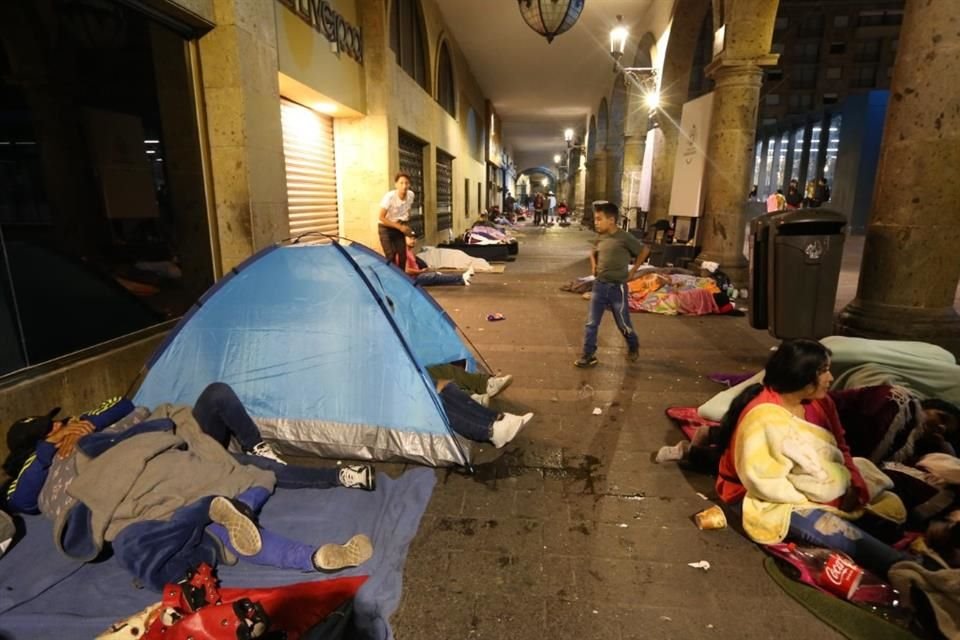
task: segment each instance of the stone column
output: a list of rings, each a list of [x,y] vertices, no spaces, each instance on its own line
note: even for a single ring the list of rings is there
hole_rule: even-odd
[[[715,82],[715,87],[710,132],[707,144],[708,165],[705,174],[705,192],[704,215],[701,221],[702,254],[698,259],[719,262],[722,270],[737,284],[744,284],[747,274],[747,262],[743,254],[743,245],[745,233],[745,206],[752,166],[759,96],[763,75],[761,67],[756,61],[728,63],[718,58],[708,69]]]
[[[856,299],[839,315],[839,333],[869,337],[920,340],[941,344],[960,356],[960,318],[954,306],[960,272],[960,206],[960,181],[950,175],[960,164],[960,83],[951,80],[960,61],[960,25],[954,0],[907,0],[900,34],[873,201]]]
[[[606,149],[597,149],[594,157],[592,171],[592,200],[608,200],[607,181],[607,176],[608,162]],[[591,208],[591,202],[587,202],[586,207]]]
[[[678,129],[683,104],[687,97],[694,55],[702,25],[710,7],[710,0],[677,0],[662,69],[660,87],[660,105],[657,115],[659,127],[654,130],[653,143],[650,206],[648,224],[660,219],[667,219],[673,179],[675,158],[678,145]]]
[[[275,3],[262,0],[217,0],[214,5],[216,28],[200,40],[200,53],[210,145],[211,163],[222,268],[224,273],[256,251],[289,235],[284,160],[281,129],[276,40]]]
[[[620,180],[621,205],[625,208],[629,206],[637,206],[635,193],[629,191],[634,178],[638,179],[642,168],[647,132],[648,110],[644,97],[638,87],[632,81],[629,86],[624,136],[624,146],[623,165]]]

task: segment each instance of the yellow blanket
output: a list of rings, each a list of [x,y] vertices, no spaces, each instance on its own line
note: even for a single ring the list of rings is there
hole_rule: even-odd
[[[843,496],[850,483],[850,473],[844,464],[843,456],[831,432],[797,417],[780,405],[764,403],[756,406],[743,417],[738,427],[734,444],[735,464],[739,478],[748,493],[743,501],[743,526],[748,535],[759,544],[780,543],[787,534],[793,510],[815,508],[833,512],[848,519],[857,519],[863,512],[846,513],[825,504]],[[892,481],[867,459],[853,458],[867,485],[872,502],[865,508],[897,523],[906,520],[906,510],[898,497],[888,491],[893,485]]]

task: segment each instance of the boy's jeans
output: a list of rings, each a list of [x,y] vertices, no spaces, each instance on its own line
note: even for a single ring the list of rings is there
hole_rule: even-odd
[[[610,309],[619,330],[626,339],[630,350],[635,351],[639,349],[639,341],[631,323],[630,312],[627,302],[629,294],[626,284],[619,284],[607,283],[598,280],[594,282],[584,340],[583,355],[588,357],[594,355],[597,349],[597,339],[598,331],[603,314],[606,309]]]

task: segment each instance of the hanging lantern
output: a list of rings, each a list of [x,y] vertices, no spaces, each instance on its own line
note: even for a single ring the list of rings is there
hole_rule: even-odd
[[[558,35],[570,29],[577,21],[583,9],[585,0],[518,0],[521,15],[527,24],[535,31],[545,37],[549,43]]]

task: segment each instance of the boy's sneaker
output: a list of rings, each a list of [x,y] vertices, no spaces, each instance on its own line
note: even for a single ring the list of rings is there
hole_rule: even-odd
[[[327,544],[320,547],[313,554],[312,561],[315,568],[319,571],[334,571],[357,566],[370,559],[373,553],[373,545],[369,538],[362,534],[357,534],[343,544]]]
[[[250,454],[268,459],[280,464],[285,465],[287,464],[270,444],[265,441],[261,441],[250,450]]]
[[[574,362],[574,366],[581,368],[589,368],[598,365],[598,360],[595,355],[583,355]]]
[[[489,407],[489,402],[490,398],[489,394],[472,394],[471,399],[479,404],[484,407]]]
[[[490,397],[494,397],[511,385],[513,379],[512,375],[507,374],[507,375],[489,377],[486,386],[486,395]]]
[[[342,487],[361,489],[367,491],[371,491],[375,490],[376,484],[376,478],[375,469],[370,465],[345,465],[339,469],[339,481]]]
[[[221,525],[226,529],[231,546],[240,556],[253,556],[260,552],[262,545],[262,539],[252,511],[248,506],[237,500],[232,500],[222,496],[217,496],[211,502],[209,509],[209,517],[213,522]]]
[[[535,414],[531,412],[523,415],[516,415],[507,413],[494,422],[492,426],[490,442],[497,448],[501,448],[514,439],[519,432],[532,418]]]
[[[638,361],[639,357],[639,349],[633,350],[635,349],[629,349],[627,355],[627,360],[630,362],[634,362]]]

